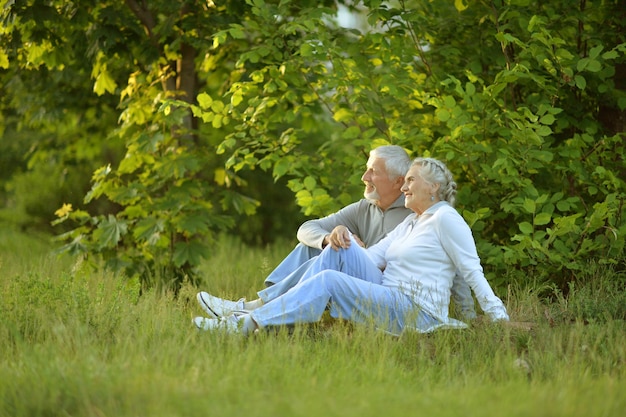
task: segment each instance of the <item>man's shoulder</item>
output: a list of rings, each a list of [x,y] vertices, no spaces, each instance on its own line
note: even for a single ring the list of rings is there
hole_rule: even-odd
[[[368,209],[372,207],[376,207],[376,205],[373,201],[363,198],[351,204],[350,204],[343,208],[353,208],[364,209]]]
[[[375,211],[383,213],[378,206],[375,201],[363,198],[343,208],[346,209],[351,208],[360,212],[365,211]],[[402,197],[397,200],[388,208],[383,212],[387,213],[392,212],[402,215],[407,215],[414,212],[410,209],[405,207],[404,202],[404,196],[400,196]]]

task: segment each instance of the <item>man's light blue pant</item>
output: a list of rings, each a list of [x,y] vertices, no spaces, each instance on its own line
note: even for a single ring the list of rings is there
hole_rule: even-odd
[[[382,286],[382,273],[358,244],[352,244],[349,248],[336,251],[328,247],[317,257],[308,261],[298,284],[280,296],[271,300],[259,308],[251,312],[251,316],[260,327],[307,323],[319,321],[325,310],[329,307],[331,317],[375,324],[377,328],[385,330],[393,334],[399,334],[407,323],[413,327],[424,328],[437,324],[437,320],[420,310],[408,296],[396,289]]]
[[[267,288],[258,292],[259,297],[265,303],[283,294],[298,283],[308,268],[311,263],[322,251],[319,249],[307,246],[299,242],[292,251],[266,278],[264,282]]]

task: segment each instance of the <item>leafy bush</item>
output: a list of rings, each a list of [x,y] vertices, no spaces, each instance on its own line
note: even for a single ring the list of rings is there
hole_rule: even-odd
[[[10,5],[3,12],[7,26],[0,36],[15,48],[0,49],[0,66],[11,70],[5,78],[20,79],[22,67],[44,67],[58,86],[76,79],[107,102],[119,99],[119,124],[100,137],[121,139],[127,152],[121,162],[97,169],[85,201],[107,200],[119,209],[104,213],[82,208],[60,210],[57,225],[68,220],[79,227],[60,237],[69,243],[66,250],[104,257],[108,265],[151,284],[158,281],[177,287],[187,278],[197,278],[197,268],[220,232],[234,229],[236,216],[257,214],[259,199],[245,188],[266,183],[267,177],[257,183],[249,173],[261,170],[287,185],[305,216],[322,216],[360,197],[359,179],[366,156],[375,145],[399,144],[415,155],[435,156],[447,162],[460,186],[458,209],[472,226],[488,277],[497,287],[532,276],[564,291],[590,259],[615,267],[623,262],[626,229],[624,139],[626,128],[626,53],[624,13],[622,3],[587,0],[574,6],[568,1],[515,0],[496,2],[379,1],[341,2],[362,19],[358,28],[343,28],[336,22],[336,2],[246,0],[221,4],[152,2],[148,9],[101,1],[92,8],[46,8],[44,13],[31,13],[37,4]],[[93,94],[81,102],[69,100],[75,115],[61,120],[80,120],[80,103],[94,104]],[[16,88],[16,97],[29,97],[24,115],[35,115],[34,96]],[[41,40],[37,27],[54,28],[56,36]],[[64,47],[68,38],[83,56]],[[74,134],[80,124],[64,123]],[[36,86],[39,73],[27,78]],[[97,126],[93,111],[88,119]]]

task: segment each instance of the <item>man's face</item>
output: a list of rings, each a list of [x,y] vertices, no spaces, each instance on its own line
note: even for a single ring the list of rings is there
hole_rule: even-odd
[[[370,157],[367,163],[367,168],[361,179],[365,184],[364,197],[369,200],[376,201],[385,200],[385,201],[390,199],[395,200],[400,193],[400,186],[396,180],[391,180],[385,167],[385,163],[383,159],[374,157]]]

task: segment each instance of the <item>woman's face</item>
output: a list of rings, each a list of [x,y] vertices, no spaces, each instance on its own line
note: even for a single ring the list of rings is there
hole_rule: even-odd
[[[423,213],[427,209],[436,202],[439,201],[436,194],[438,188],[439,188],[438,184],[431,184],[425,181],[420,175],[420,171],[423,167],[419,165],[415,165],[410,168],[405,177],[404,183],[401,189],[405,196],[405,206],[419,214]],[[431,201],[431,196],[435,198]]]

